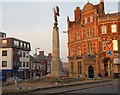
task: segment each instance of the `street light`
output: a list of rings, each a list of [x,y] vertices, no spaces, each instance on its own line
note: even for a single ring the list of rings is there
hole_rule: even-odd
[[[71,60],[70,62],[72,69],[71,67],[71,72],[69,73],[73,76],[71,77],[74,78],[74,55],[71,56],[67,58],[70,60]],[[63,33],[68,33],[68,31],[63,31]],[[72,45],[71,44],[71,46],[72,46]]]

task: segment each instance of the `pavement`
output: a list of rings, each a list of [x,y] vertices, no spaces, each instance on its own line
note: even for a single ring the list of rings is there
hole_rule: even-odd
[[[3,86],[2,89],[2,95],[6,95],[9,94],[7,95],[13,94],[11,95],[16,94],[31,92],[40,91],[41,89],[41,91],[49,89],[57,88],[61,87],[70,86],[79,85],[90,84],[102,82],[113,81],[110,79],[86,79],[88,80],[84,80],[68,83],[57,83],[43,82],[29,83],[26,82],[20,83],[17,85],[14,84],[12,85]]]

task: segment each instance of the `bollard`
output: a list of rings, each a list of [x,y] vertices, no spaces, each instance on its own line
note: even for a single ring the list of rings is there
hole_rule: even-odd
[[[15,78],[15,88],[18,89],[19,88],[18,84],[18,80],[19,79]]]

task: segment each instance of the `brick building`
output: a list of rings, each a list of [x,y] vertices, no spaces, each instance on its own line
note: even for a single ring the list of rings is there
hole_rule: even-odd
[[[69,77],[73,77],[78,78],[76,77],[86,78],[84,77],[91,78],[98,78],[98,76],[104,77],[107,76],[118,76],[119,73],[120,75],[120,13],[105,14],[104,7],[104,2],[101,0],[100,1],[100,3],[96,5],[94,5],[88,2],[83,8],[82,11],[78,6],[74,11],[74,21],[70,21],[69,17],[67,17],[68,29],[68,55],[69,73]],[[106,44],[108,43],[112,43],[113,45],[114,56],[115,57],[111,58],[108,56],[106,56]]]
[[[51,66],[52,58],[52,54],[50,53],[48,53],[47,57],[44,53],[44,51],[39,51],[39,52],[38,56],[37,54],[34,54],[34,56],[31,56],[31,61],[30,59],[31,63],[31,77],[41,77],[41,78],[51,72]]]

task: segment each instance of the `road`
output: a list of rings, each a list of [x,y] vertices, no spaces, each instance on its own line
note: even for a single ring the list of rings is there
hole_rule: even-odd
[[[59,88],[49,89],[41,91],[39,91],[31,92],[35,94],[36,93],[42,93],[39,95],[45,94],[54,95],[58,94],[59,95],[64,95],[68,94],[68,95],[73,93],[113,93],[111,94],[108,95],[115,95],[117,94],[112,94],[114,93],[118,93],[118,80],[111,80],[113,81],[103,82],[90,84],[86,84],[73,86],[63,87]]]
[[[67,92],[68,93],[112,93],[110,94],[114,93],[118,93],[118,80],[113,80],[112,82],[108,82],[111,84],[106,84],[106,83],[102,86],[97,85],[99,86],[95,85],[98,87],[94,87],[94,86],[90,88],[86,89],[73,91]]]

